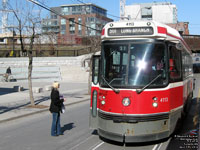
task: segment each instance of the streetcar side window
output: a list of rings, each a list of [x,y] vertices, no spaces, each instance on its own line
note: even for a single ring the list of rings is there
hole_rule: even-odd
[[[183,51],[182,52],[182,67],[183,77],[184,79],[188,77],[187,76],[191,75],[192,73],[192,69],[193,71],[192,66],[192,59],[189,53],[185,50]]]
[[[93,68],[92,77],[92,81],[95,85],[96,84],[99,82],[99,65],[100,57],[97,56],[93,56]]]
[[[169,49],[170,56],[169,60],[169,64],[170,80],[171,82],[178,81],[182,80],[181,79],[181,61],[182,63],[181,56],[181,51],[175,48],[177,47],[174,46],[170,46]]]

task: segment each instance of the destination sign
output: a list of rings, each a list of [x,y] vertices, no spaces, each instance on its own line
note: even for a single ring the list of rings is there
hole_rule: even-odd
[[[126,28],[109,28],[108,31],[108,35],[111,36],[123,36],[138,35],[153,35],[153,28],[151,27],[130,27]]]

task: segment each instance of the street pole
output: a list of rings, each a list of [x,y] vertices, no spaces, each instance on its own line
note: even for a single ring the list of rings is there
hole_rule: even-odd
[[[12,52],[13,50],[13,56],[17,57],[16,56],[15,51],[14,52],[15,47],[14,43],[15,45],[14,40],[14,35],[15,37],[14,32],[14,26],[13,28],[13,47]]]

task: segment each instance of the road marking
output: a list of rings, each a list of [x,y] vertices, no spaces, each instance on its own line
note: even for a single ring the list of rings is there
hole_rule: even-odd
[[[168,140],[162,143],[156,144],[153,148],[152,150],[166,150],[172,138],[169,138]]]
[[[156,144],[153,148],[152,150],[159,150],[161,148],[162,144],[163,143],[159,144]]]
[[[152,150],[156,150],[158,146],[158,144],[156,144],[153,148]]]
[[[89,139],[95,135],[91,135],[93,136],[90,136],[78,144],[69,149],[70,150],[72,150],[76,148],[87,141]]]
[[[161,143],[158,148],[157,150],[161,150],[159,149],[161,148],[163,143]]]
[[[97,145],[97,146],[92,149],[93,150],[95,150],[103,144],[105,143],[103,142],[101,142],[101,143]]]

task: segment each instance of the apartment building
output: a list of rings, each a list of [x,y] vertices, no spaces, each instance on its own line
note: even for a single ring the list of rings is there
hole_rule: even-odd
[[[130,5],[126,5],[123,14],[125,18],[129,18],[131,21],[132,19],[139,20],[153,20],[158,21],[164,23],[177,23],[177,10],[176,5],[171,4],[173,3],[165,2],[154,2],[152,3],[137,3]]]
[[[125,6],[123,11],[120,12],[120,16],[124,16],[122,17],[127,18],[130,20],[154,20],[168,25],[174,28],[180,32],[180,33],[185,35],[189,35],[189,30],[188,28],[189,22],[182,22],[178,21],[177,10],[178,12],[176,5],[173,4],[169,2],[153,2],[151,3],[136,3],[131,5],[127,5]]]
[[[82,39],[83,37],[100,36],[103,26],[107,23],[113,21],[113,20],[107,17],[107,10],[96,5],[91,3],[87,3],[89,4],[81,4],[63,5],[58,7],[50,8],[53,10],[57,10],[55,11],[62,15],[62,17],[57,15],[52,12],[49,19],[44,19],[42,29],[43,33],[53,33],[57,35],[58,37],[58,43],[65,44],[80,44],[82,43]]]

